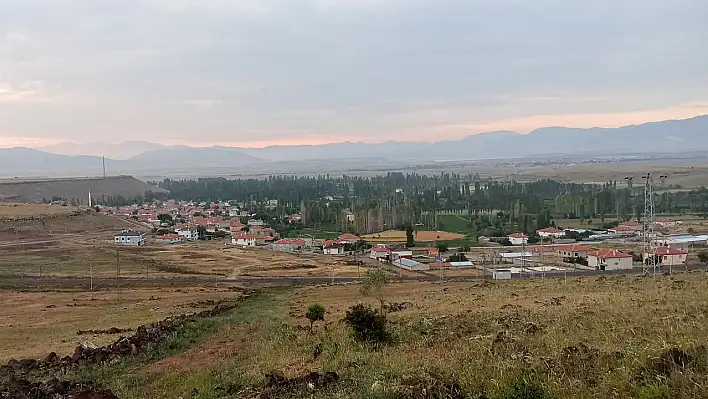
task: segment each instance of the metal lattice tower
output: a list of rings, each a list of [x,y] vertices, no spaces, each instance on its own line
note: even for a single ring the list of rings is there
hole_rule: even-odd
[[[654,178],[650,172],[643,176],[645,183],[645,188],[644,190],[645,204],[643,230],[643,252],[649,256],[643,261],[643,269],[644,275],[650,274],[655,275],[660,271],[656,261],[656,256],[655,254],[657,249],[655,232],[654,229],[656,225],[655,206],[653,186],[654,186]],[[659,175],[662,185],[667,177],[666,175]]]
[[[653,178],[650,172],[643,176],[645,181],[644,196],[644,205],[645,203],[643,226],[643,252],[647,257],[643,263],[643,275],[656,274],[656,259],[654,255],[656,251],[654,232],[655,220],[655,212],[653,192]]]

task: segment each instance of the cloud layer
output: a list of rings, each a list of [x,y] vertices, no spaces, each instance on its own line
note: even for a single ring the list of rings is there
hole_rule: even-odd
[[[414,140],[460,137],[493,127],[523,130],[570,121],[577,125],[612,125],[636,122],[638,113],[648,120],[705,113],[708,94],[708,24],[708,2],[701,0],[595,0],[591,1],[531,0],[134,0],[96,2],[89,0],[7,0],[0,2],[0,144],[26,140],[83,142],[141,140],[171,143],[243,143]]]

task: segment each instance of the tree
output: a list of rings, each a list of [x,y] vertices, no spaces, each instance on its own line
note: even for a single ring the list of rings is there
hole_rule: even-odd
[[[415,244],[414,236],[414,232],[413,228],[411,224],[407,224],[405,229],[406,233],[406,243],[408,247],[413,247]]]
[[[172,225],[173,223],[173,219],[172,215],[168,214],[159,214],[158,216],[158,220],[162,223],[169,224],[167,225]]]
[[[383,315],[385,301],[381,290],[390,282],[389,276],[385,270],[381,268],[372,268],[368,270],[360,288],[361,294],[366,296],[371,295],[380,301],[380,311]]]
[[[324,321],[324,317],[326,312],[325,308],[321,305],[317,303],[310,305],[307,310],[306,314],[306,318],[310,321],[310,330],[312,331],[314,323],[318,321]]]
[[[708,263],[708,252],[704,250],[705,251],[700,251],[697,255],[700,262],[705,264]]]
[[[439,252],[442,253],[447,252],[449,249],[449,247],[447,243],[437,243],[436,246]]]

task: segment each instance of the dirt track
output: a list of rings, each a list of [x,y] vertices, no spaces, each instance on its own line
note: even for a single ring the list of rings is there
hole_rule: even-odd
[[[226,279],[218,277],[213,279],[181,278],[104,278],[94,280],[94,290],[115,289],[119,286],[124,288],[146,286],[198,286],[215,285],[238,286],[300,286],[309,285],[358,283],[362,278],[354,277],[303,277],[273,276],[265,278],[258,277],[248,278]],[[6,277],[0,276],[0,289],[65,288],[88,288],[89,284],[88,278],[63,277],[59,278],[40,278]],[[552,272],[529,274],[523,274],[513,279],[524,278],[534,278],[539,279],[543,277],[552,278],[609,275],[641,275],[643,270],[636,268],[629,271],[620,270],[614,271],[576,271],[567,273],[561,272]],[[438,281],[443,280],[441,277],[429,275],[417,275],[415,276],[391,276],[392,281]],[[470,281],[487,280],[490,278],[483,276],[456,276],[452,272],[445,276],[444,280]],[[676,272],[687,271],[708,270],[708,265],[698,264],[692,264],[687,266],[673,267]],[[668,273],[669,267],[657,268],[662,273]]]

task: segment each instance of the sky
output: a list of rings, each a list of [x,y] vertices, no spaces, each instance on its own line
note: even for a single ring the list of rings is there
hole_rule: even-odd
[[[348,141],[380,142],[390,140],[427,141],[458,138],[492,130],[512,130],[523,133],[545,126],[608,127],[708,114],[708,0],[98,0],[1,0],[0,5],[0,147],[47,145],[60,142],[107,143],[140,140],[166,144],[262,146],[272,144],[313,144]]]

